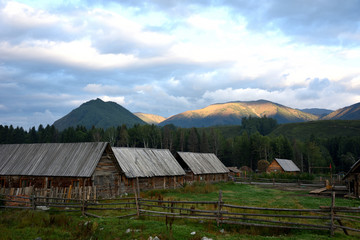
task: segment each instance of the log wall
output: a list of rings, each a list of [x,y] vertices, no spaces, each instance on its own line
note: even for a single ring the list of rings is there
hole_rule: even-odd
[[[188,171],[186,172],[185,181],[189,183],[196,182],[206,182],[210,183],[224,181],[228,181],[228,175],[227,173],[209,174],[198,174],[196,175],[192,173],[194,172]]]
[[[284,172],[282,168],[276,161],[272,161],[272,162],[268,167],[266,171],[267,173],[274,172]]]

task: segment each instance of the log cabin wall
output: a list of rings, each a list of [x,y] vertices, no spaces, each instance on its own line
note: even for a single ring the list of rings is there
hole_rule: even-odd
[[[119,166],[115,157],[110,147],[107,147],[103,153],[92,175],[91,179],[92,185],[97,187],[99,196],[104,197],[110,197],[124,193],[126,191],[124,185],[122,182],[122,171]]]
[[[126,178],[124,175],[122,178],[122,185],[121,189],[122,189],[121,193],[133,193],[135,188],[135,190],[139,189],[140,191],[144,191],[156,189],[172,189],[180,187],[184,184],[184,177],[182,176],[173,176],[155,177],[151,177],[145,178],[147,177],[137,178]]]
[[[284,172],[284,171],[281,167],[276,161],[272,161],[272,163],[268,166],[267,171],[268,173],[273,172]]]
[[[360,196],[360,173],[353,173],[347,177],[348,188],[350,193],[352,193],[355,197],[359,198]]]
[[[32,186],[36,188],[40,188],[63,187],[68,187],[71,185],[78,187],[81,186],[91,186],[91,179],[89,178],[64,177],[55,177],[33,176],[2,176],[1,178],[3,183],[1,187],[10,188],[16,188],[27,187]]]
[[[208,174],[194,174],[190,171],[187,171],[186,174],[185,179],[184,181],[188,183],[199,182],[213,183],[223,181],[228,181],[228,174],[226,173]]]

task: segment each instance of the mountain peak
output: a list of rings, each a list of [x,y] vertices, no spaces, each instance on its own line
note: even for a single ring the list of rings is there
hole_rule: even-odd
[[[81,105],[62,118],[54,122],[54,126],[59,130],[63,130],[69,127],[75,127],[79,125],[84,126],[89,129],[93,126],[106,129],[110,127],[115,127],[124,124],[128,126],[132,126],[135,124],[147,124],[142,120],[120,105],[114,102],[105,102],[98,98],[97,99],[86,102]]]

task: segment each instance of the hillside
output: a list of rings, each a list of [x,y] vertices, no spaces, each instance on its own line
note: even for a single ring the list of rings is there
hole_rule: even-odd
[[[306,109],[298,109],[303,112],[308,113],[321,117],[323,117],[333,112],[332,110],[316,108],[310,108]]]
[[[322,119],[327,120],[331,119],[348,120],[360,120],[360,102],[353,105],[346,107],[340,109],[333,112],[322,118]]]
[[[152,114],[143,113],[139,112],[137,112],[133,114],[135,115],[145,122],[149,124],[154,124],[156,125],[165,120],[166,118],[163,117],[158,115]]]
[[[306,121],[317,120],[317,116],[307,113],[265,100],[260,100],[256,101],[242,101],[214,104],[199,110],[187,111],[173,116],[158,124],[162,126],[169,124],[173,124],[180,127],[203,127],[225,125],[240,125],[242,117],[262,117],[266,115],[267,117],[276,119],[278,123],[302,122]]]
[[[345,136],[359,136],[360,130],[360,120],[321,120],[319,121],[315,121],[300,123],[292,123],[279,125],[273,132],[271,132],[270,136],[276,136],[283,135],[287,137],[302,140],[308,140],[312,134],[316,137],[323,138],[327,138]]]
[[[118,126],[124,124],[128,126],[132,126],[135,124],[146,124],[145,122],[120,105],[114,102],[104,102],[100,99],[97,99],[86,102],[79,107],[71,111],[70,113],[54,122],[54,126],[60,131],[65,129],[69,127],[75,127],[79,125],[85,126],[88,130],[93,126],[106,129],[113,126]]]

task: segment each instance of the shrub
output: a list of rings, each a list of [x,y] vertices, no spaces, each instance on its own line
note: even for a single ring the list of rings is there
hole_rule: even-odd
[[[260,173],[262,173],[266,172],[267,169],[270,164],[267,160],[259,160],[257,163],[257,168]]]

